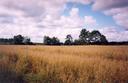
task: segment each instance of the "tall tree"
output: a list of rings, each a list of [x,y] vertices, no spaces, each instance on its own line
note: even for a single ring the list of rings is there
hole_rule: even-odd
[[[105,36],[101,34],[98,30],[94,30],[91,32],[87,31],[86,29],[82,29],[79,36],[79,40],[75,41],[75,43],[84,44],[106,44],[108,42]]]
[[[65,39],[66,39],[64,44],[67,45],[72,45],[73,43],[73,39],[71,35],[72,34],[68,34]]]
[[[13,40],[14,38],[14,44],[23,44],[24,37],[21,35],[16,35],[18,36],[14,36]]]
[[[52,45],[59,45],[60,43],[60,41],[57,37],[53,37],[52,40]]]
[[[79,40],[81,43],[82,44],[88,44],[90,40],[89,38],[90,34],[89,31],[85,30],[87,29],[82,29],[79,36]]]
[[[95,30],[91,32],[90,35],[90,43],[100,43],[98,44],[103,43],[101,44],[106,43],[108,42],[105,36],[101,34],[98,30]]]
[[[50,45],[51,43],[51,38],[48,36],[44,36],[44,41],[42,42],[46,45]]]

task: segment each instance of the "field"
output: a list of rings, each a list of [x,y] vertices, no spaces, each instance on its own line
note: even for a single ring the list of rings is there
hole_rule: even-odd
[[[77,46],[27,46],[1,45],[0,48],[0,83],[128,83],[128,46]]]

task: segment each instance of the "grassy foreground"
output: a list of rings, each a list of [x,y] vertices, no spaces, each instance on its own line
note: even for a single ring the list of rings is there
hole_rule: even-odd
[[[128,46],[67,46],[17,46],[11,46],[1,45],[0,48],[0,83],[128,83]]]

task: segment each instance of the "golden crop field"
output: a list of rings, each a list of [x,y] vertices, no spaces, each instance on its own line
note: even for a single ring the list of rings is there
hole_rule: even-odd
[[[38,46],[25,46],[5,45],[1,45],[0,48],[0,83],[128,83],[128,46],[88,46]]]

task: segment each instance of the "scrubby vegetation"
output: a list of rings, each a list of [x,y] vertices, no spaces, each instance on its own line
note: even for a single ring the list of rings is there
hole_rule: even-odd
[[[128,51],[127,53],[128,47],[126,46],[69,46],[71,47],[63,46],[52,46],[54,47],[48,46],[8,46],[2,45],[4,46],[0,46],[0,83],[127,83],[128,81]]]
[[[7,39],[9,38],[0,38],[0,45],[13,45],[11,44],[16,45],[33,45],[33,43],[32,43],[30,38],[22,36],[23,35],[17,35],[12,38]]]
[[[42,44],[47,45],[85,45],[94,44],[98,44],[102,45],[100,44],[104,45],[109,43],[108,42],[105,36],[99,32],[100,31],[95,30],[91,32],[87,31],[86,29],[82,29],[79,36],[79,39],[75,39],[75,41],[74,41],[72,36],[70,35],[72,34],[68,34],[65,39],[66,39],[64,43],[63,42],[59,42],[61,41],[56,37],[43,36],[45,37],[41,39],[43,40],[42,43]],[[8,39],[0,38],[0,44],[6,44],[21,45],[34,45],[33,41],[32,43],[31,40],[31,39],[27,37],[25,37],[21,35],[17,35],[12,38]]]

